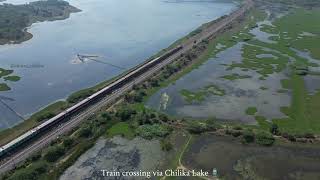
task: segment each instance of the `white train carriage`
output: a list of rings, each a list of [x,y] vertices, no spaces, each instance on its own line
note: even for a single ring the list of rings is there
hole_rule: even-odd
[[[43,123],[39,125],[35,128],[37,128],[37,131],[43,131],[55,124],[59,122],[60,122],[61,119],[65,117],[66,114],[64,110],[63,112],[60,113],[52,118],[51,118]]]
[[[13,149],[26,141],[34,136],[36,131],[36,128],[33,128],[17,138],[13,140],[7,144],[1,147],[0,150],[0,156],[1,156],[9,152]]]
[[[0,157],[7,152],[8,152],[16,147],[21,144],[29,140],[39,133],[45,130],[51,126],[52,125],[60,121],[60,118],[63,118],[65,114],[66,113],[62,112],[46,121],[43,123],[28,131],[12,141],[5,145],[0,148]]]

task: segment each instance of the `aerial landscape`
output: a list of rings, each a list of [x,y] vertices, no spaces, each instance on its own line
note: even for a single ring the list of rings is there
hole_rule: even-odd
[[[193,179],[312,180],[320,180],[320,1],[316,0],[115,0],[0,0],[0,179],[16,180],[51,179]]]

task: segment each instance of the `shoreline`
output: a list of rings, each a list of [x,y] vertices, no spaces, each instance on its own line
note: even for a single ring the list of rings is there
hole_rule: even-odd
[[[48,17],[34,16],[30,15],[30,19],[28,20],[31,21],[27,23],[26,26],[20,27],[19,31],[24,34],[23,35],[21,38],[17,39],[13,40],[15,39],[6,38],[0,39],[0,45],[7,45],[16,44],[20,44],[29,40],[33,38],[33,34],[31,34],[28,30],[33,24],[41,22],[52,21],[56,21],[68,19],[72,13],[75,13],[83,11],[71,5],[66,1],[60,1],[62,2],[66,2],[69,4],[64,7],[65,8],[62,13],[64,14],[56,16]],[[36,1],[28,3],[24,6],[36,6],[33,4],[41,2],[43,1],[41,1]],[[9,2],[9,6],[15,7],[17,8],[23,5],[18,5],[10,4]],[[4,2],[7,0],[0,0],[0,2]],[[0,4],[0,7],[5,6],[2,4]],[[44,1],[44,2],[48,2],[46,1]]]

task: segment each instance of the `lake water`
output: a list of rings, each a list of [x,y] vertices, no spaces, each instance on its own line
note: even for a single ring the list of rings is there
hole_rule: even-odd
[[[0,46],[0,67],[9,69],[13,65],[41,65],[37,68],[13,68],[16,74],[22,77],[20,81],[7,83],[13,90],[0,93],[0,98],[19,113],[26,117],[53,102],[65,98],[73,92],[96,84],[119,74],[124,71],[111,66],[93,61],[89,61],[85,63],[73,63],[77,53],[99,55],[99,60],[108,62],[125,68],[129,68],[142,62],[147,58],[190,32],[202,24],[229,13],[238,6],[233,1],[187,1],[139,0],[70,0],[70,4],[82,10],[80,13],[71,14],[71,18],[60,21],[35,23],[28,30],[35,36],[30,40],[18,45],[6,45]],[[0,129],[8,128],[22,121],[2,104],[0,104]],[[29,1],[21,0],[10,0],[5,3],[21,4]]]

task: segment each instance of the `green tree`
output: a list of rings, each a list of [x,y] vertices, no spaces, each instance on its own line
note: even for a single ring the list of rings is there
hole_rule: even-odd
[[[242,138],[243,138],[243,142],[245,143],[249,143],[254,142],[254,133],[252,131],[248,130],[247,130],[245,131],[244,132]]]
[[[271,146],[274,142],[275,140],[273,136],[271,136],[273,135],[264,131],[260,131],[262,132],[258,132],[256,135],[256,140],[257,144],[263,145],[266,146]]]
[[[74,140],[70,137],[66,137],[63,141],[62,143],[64,147],[68,148],[72,146],[74,142]]]
[[[146,95],[144,91],[140,91],[136,93],[134,93],[133,101],[134,100],[136,102],[142,102],[145,95]]]
[[[104,119],[109,121],[110,119],[111,121],[111,117],[109,113],[105,112],[101,114],[101,117],[104,118]]]
[[[48,171],[48,167],[47,163],[43,161],[41,161],[33,163],[26,167],[22,169],[20,169],[13,174],[13,175],[8,178],[8,180],[38,180],[40,175],[43,174]]]
[[[119,108],[117,112],[116,111],[116,116],[120,118],[122,121],[126,121],[130,119],[133,114],[136,114],[135,110],[132,109],[124,106],[120,108]]]
[[[78,135],[80,136],[78,137],[82,137],[87,138],[91,136],[92,135],[92,131],[91,130],[89,127],[82,127],[79,131]]]
[[[151,79],[150,82],[151,86],[154,87],[158,87],[160,85],[158,80],[156,79]]]
[[[63,149],[61,146],[52,146],[54,147],[50,147],[46,153],[45,152],[44,159],[49,162],[54,162],[64,155],[65,153],[64,147]]]

